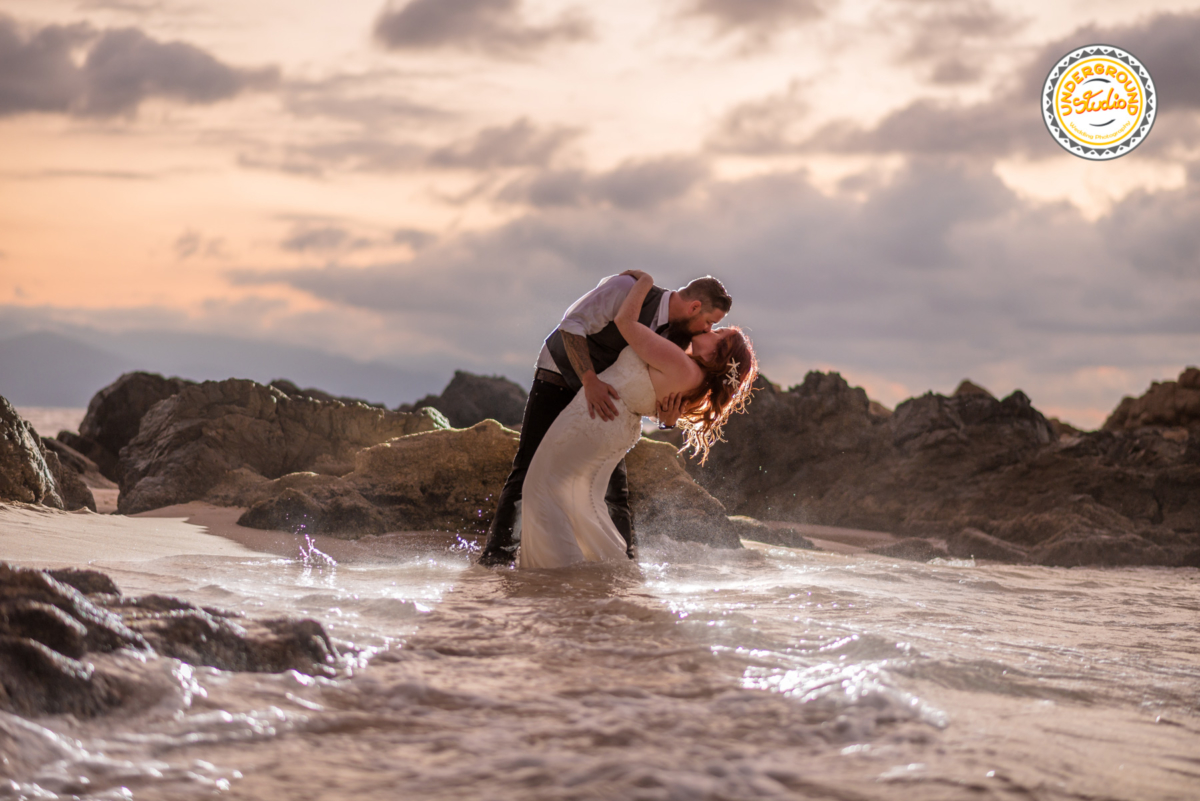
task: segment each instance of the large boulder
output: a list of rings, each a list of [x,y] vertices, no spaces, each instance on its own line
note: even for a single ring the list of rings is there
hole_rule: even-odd
[[[454,428],[467,428],[486,419],[493,419],[508,427],[521,425],[527,397],[526,391],[519,385],[501,376],[482,376],[463,371],[457,371],[440,396],[429,395],[413,404],[399,407],[403,411],[415,411],[422,408],[433,407],[443,413]]]
[[[57,444],[48,447],[49,440],[39,437],[30,423],[22,419],[6,399],[0,397],[0,500],[16,501],[69,510],[85,509],[96,510],[96,504],[91,490],[71,463],[65,463],[59,458]]]
[[[390,530],[441,530],[475,535],[485,531],[496,509],[499,490],[506,479],[516,452],[519,434],[489,419],[466,429],[433,430],[397,438],[361,450],[356,456],[353,471],[341,477],[318,475],[310,472],[289,474],[269,482],[248,486],[239,494],[222,495],[223,501],[250,507],[238,522],[245,526],[353,538]]]
[[[714,446],[703,466],[693,459],[687,462],[689,473],[732,512],[762,519],[801,519],[805,500],[822,495],[843,473],[873,461],[888,447],[887,416],[872,413],[869,400],[862,388],[853,388],[837,373],[810,372],[803,383],[785,391],[759,374],[747,412],[731,416],[723,431],[725,441]]]
[[[1137,398],[1125,397],[1102,426],[1105,431],[1125,431],[1147,426],[1184,427],[1200,426],[1200,368],[1192,366],[1184,370],[1176,381],[1154,382],[1144,395]]]
[[[25,421],[5,398],[0,397],[0,500],[44,505],[59,509],[64,508],[64,500],[60,491],[56,473],[63,471],[57,459],[47,453],[32,425]]]
[[[77,435],[68,431],[60,432],[58,439],[96,463],[100,472],[111,481],[118,481],[118,465],[120,450],[137,435],[142,417],[157,403],[173,396],[195,382],[175,377],[165,379],[162,375],[145,372],[130,372],[123,375],[92,397]]]
[[[666,443],[643,438],[627,457],[630,499],[636,530],[640,537],[656,534],[679,540],[699,542],[715,547],[741,548],[738,523],[730,523],[725,506],[701,487],[688,475],[675,448]]]
[[[956,539],[967,528],[1009,544],[990,550],[987,558],[1022,559],[1044,564],[1184,564],[1200,546],[1200,430],[1180,428],[1191,406],[1179,400],[1195,381],[1189,372],[1169,391],[1174,417],[1149,417],[1134,409],[1125,419],[1158,420],[1156,425],[1087,433],[1054,427],[1019,390],[1000,400],[975,385],[964,385],[951,397],[931,393],[900,403],[890,417],[873,413],[864,393],[848,386],[837,374],[810,373],[802,384],[785,392],[762,379],[746,414],[732,417],[726,429],[726,442],[716,445],[706,466],[689,463],[689,471],[735,515],[888,531],[904,536]],[[953,543],[955,553],[983,544],[975,540]]]
[[[440,530],[476,536],[485,533],[496,510],[499,491],[509,473],[520,436],[490,419],[466,429],[437,430],[400,437],[358,452],[353,472],[340,477],[303,473],[290,474],[268,482],[230,481],[216,491],[222,502],[250,507],[239,521],[242,525],[351,538],[393,530]],[[724,506],[689,478],[672,447],[643,438],[627,457],[631,505],[637,530],[643,535],[657,534],[724,547],[740,547],[735,526],[727,521]]]
[[[69,570],[49,572],[16,567],[0,562],[0,710],[25,716],[64,713],[87,718],[130,704],[153,702],[153,684],[162,680],[160,671],[141,671],[142,663],[159,655],[226,670],[260,672],[294,671],[332,676],[338,652],[318,621],[281,618],[248,620],[235,613],[199,607],[178,599],[154,595],[137,598],[124,597],[109,577],[95,571]],[[114,651],[140,652],[140,658],[116,661]]]
[[[268,479],[305,471],[337,476],[352,472],[358,451],[399,436],[446,426],[437,412],[400,413],[362,405],[294,397],[245,379],[230,379],[191,386],[154,406],[142,420],[136,437],[121,451],[119,512],[128,514],[204,498],[237,471]]]

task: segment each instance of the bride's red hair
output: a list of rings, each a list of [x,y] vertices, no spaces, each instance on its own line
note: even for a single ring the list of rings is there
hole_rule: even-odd
[[[693,359],[705,374],[700,385],[683,397],[684,412],[678,423],[684,434],[684,449],[691,448],[693,456],[699,455],[701,464],[705,463],[710,449],[721,437],[723,427],[732,413],[743,411],[749,399],[757,373],[757,360],[751,341],[738,326],[730,326],[734,334],[726,336],[719,342],[710,360],[706,362],[693,355]]]

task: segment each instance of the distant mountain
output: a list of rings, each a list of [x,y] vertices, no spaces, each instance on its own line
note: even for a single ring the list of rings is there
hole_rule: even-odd
[[[35,332],[0,341],[0,395],[19,406],[46,406],[77,407],[86,406],[94,393],[126,371],[138,369],[133,361],[65,336],[50,332]]]
[[[23,334],[0,341],[0,394],[20,406],[85,406],[93,395],[125,371],[142,370],[197,380],[221,380],[232,377],[248,378],[264,383],[277,378],[287,378],[303,388],[315,387],[337,395],[357,397],[392,407],[440,390],[449,378],[450,371],[407,370],[379,362],[363,362],[313,349],[231,337],[164,331],[143,331],[112,334],[85,329],[74,329],[71,336],[46,331]]]

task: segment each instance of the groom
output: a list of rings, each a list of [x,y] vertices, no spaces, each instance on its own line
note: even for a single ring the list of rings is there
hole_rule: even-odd
[[[612,365],[627,344],[613,320],[636,280],[629,276],[617,275],[607,277],[568,309],[557,329],[547,338],[538,359],[534,381],[525,408],[519,445],[509,477],[503,487],[486,542],[478,562],[485,567],[513,563],[520,537],[514,530],[524,479],[535,452],[552,423],[582,388],[586,398],[589,414],[610,422],[618,415],[613,399],[620,397],[615,389],[596,375]],[[730,309],[732,300],[719,281],[709,276],[696,279],[675,292],[654,286],[642,306],[639,320],[684,349],[694,334],[708,332]],[[636,555],[624,459],[613,472],[606,495],[610,516],[625,540],[630,559]],[[659,406],[659,421],[671,425],[678,419],[678,409]]]

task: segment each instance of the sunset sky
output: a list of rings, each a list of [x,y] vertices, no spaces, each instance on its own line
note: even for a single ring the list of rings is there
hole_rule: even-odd
[[[569,303],[607,274],[639,267],[669,287],[710,272],[735,296],[731,321],[751,329],[767,377],[787,387],[811,369],[835,369],[888,406],[931,389],[948,393],[966,376],[1001,396],[1021,387],[1045,413],[1094,428],[1119,400],[1200,360],[1200,2],[1069,1],[617,0],[589,4],[543,0],[69,0],[0,0],[0,333],[183,331],[283,343],[425,371],[444,383],[454,369],[503,374],[527,386],[539,345]],[[1073,47],[1096,41],[1123,47],[1147,65],[1161,94],[1158,121],[1140,149],[1109,164],[1076,159],[1051,141],[1037,101],[1049,68]]]

